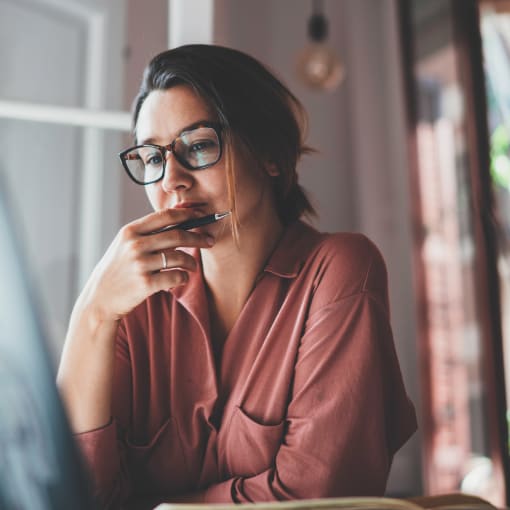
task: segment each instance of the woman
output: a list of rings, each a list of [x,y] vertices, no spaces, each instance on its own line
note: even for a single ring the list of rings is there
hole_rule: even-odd
[[[302,109],[296,98],[256,60],[240,52],[218,46],[190,45],[160,53],[148,65],[134,108],[135,146],[121,153],[122,162],[131,178],[144,186],[155,212],[124,226],[92,274],[73,310],[58,377],[76,436],[92,469],[97,493],[105,507],[115,508],[129,500],[147,509],[161,501],[240,502],[357,495],[383,495],[393,455],[416,429],[414,410],[404,390],[389,323],[386,272],[382,257],[371,242],[359,234],[320,234],[299,218],[314,211],[297,181],[296,164],[305,147],[302,138]],[[219,220],[192,230],[165,227],[216,213],[230,213]]]

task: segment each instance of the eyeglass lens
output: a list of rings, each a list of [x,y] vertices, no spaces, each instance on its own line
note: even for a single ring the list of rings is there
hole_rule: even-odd
[[[172,151],[179,162],[189,169],[197,170],[213,164],[219,160],[221,153],[220,141],[215,130],[210,127],[200,127],[192,130],[183,132],[173,143]],[[165,165],[165,151],[157,147],[149,146],[142,146],[134,148],[124,156],[125,165],[129,172],[136,181],[144,184],[158,180],[163,176]]]

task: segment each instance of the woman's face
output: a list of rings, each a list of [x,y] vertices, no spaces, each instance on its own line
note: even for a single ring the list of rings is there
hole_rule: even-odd
[[[198,216],[228,211],[230,207],[227,190],[227,179],[225,163],[225,146],[222,157],[214,166],[199,170],[188,170],[177,161],[173,154],[167,153],[165,172],[163,179],[145,188],[152,207],[156,210],[168,208],[190,208]],[[190,88],[180,84],[170,89],[152,91],[145,100],[140,110],[136,128],[137,144],[150,143],[165,146],[172,142],[183,130],[196,123],[217,121],[216,117],[203,100]],[[237,154],[234,147],[236,184],[236,198],[238,217],[243,226],[250,223],[250,219],[256,217],[257,209],[262,206],[272,206],[273,196],[269,189],[269,176],[256,168],[251,162]],[[229,229],[220,226],[225,220],[203,228],[216,237]]]

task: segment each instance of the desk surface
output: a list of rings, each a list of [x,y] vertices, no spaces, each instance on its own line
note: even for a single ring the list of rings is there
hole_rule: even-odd
[[[422,510],[426,509],[443,510],[495,510],[496,508],[486,501],[477,497],[461,494],[447,494],[445,495],[419,497],[408,500],[389,498],[362,497],[342,498],[332,498],[259,503],[242,505],[243,508],[247,507],[256,510],[333,510],[337,509],[368,510]],[[240,510],[240,505],[232,504],[181,504],[167,503],[157,506],[155,510],[203,510],[207,508],[215,510]]]

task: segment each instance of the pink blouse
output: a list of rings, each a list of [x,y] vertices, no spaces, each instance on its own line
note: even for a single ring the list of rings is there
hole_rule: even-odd
[[[103,428],[75,435],[90,466],[97,494],[105,508],[119,508],[127,501],[139,501],[133,508],[151,508],[160,502],[190,495],[188,501],[213,502],[246,502],[325,497],[383,495],[393,455],[417,428],[414,409],[406,394],[394,346],[389,318],[386,269],[379,251],[364,235],[348,233],[322,234],[299,220],[287,228],[226,340],[216,362],[209,331],[208,309],[202,273],[191,273],[188,285],[153,295],[124,318],[118,331],[112,421]]]

